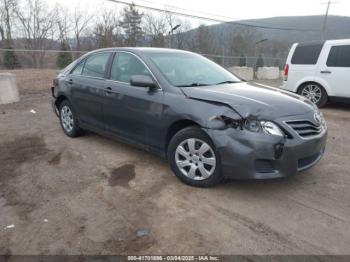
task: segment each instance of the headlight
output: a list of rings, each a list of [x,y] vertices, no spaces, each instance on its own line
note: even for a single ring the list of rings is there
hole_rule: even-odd
[[[250,130],[248,131],[259,133],[257,132],[262,132],[266,134],[278,136],[282,136],[283,137],[284,135],[280,128],[275,124],[272,122],[265,121],[251,120],[246,120],[244,124],[245,129]]]
[[[244,127],[248,130],[252,132],[260,132],[261,130],[261,125],[259,121],[255,120],[246,120],[244,123]]]
[[[315,119],[317,123],[324,127],[326,127],[326,123],[323,113],[319,111],[320,112],[316,112],[314,116]]]
[[[262,121],[261,124],[263,131],[267,134],[279,136],[284,136],[283,132],[281,130],[277,125],[272,122],[266,122]]]

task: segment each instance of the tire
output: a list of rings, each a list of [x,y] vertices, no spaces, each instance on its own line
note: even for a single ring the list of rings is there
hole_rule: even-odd
[[[76,114],[68,100],[65,100],[60,104],[59,109],[59,118],[61,126],[63,130],[66,135],[72,138],[80,136],[83,132],[81,128],[79,126]]]
[[[213,143],[210,138],[204,131],[197,127],[188,127],[178,132],[171,140],[168,147],[168,159],[172,170],[181,181],[188,185],[196,187],[211,187],[217,185],[222,179],[222,172],[221,161],[214,144]]]
[[[305,83],[299,88],[298,93],[298,94],[307,98],[312,102],[314,103],[320,108],[325,106],[328,100],[328,96],[327,93],[324,88],[320,85],[316,83]]]

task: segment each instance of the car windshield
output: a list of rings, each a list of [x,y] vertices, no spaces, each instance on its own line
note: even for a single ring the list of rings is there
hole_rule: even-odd
[[[217,84],[234,83],[241,82],[241,80],[220,66],[205,57],[191,53],[149,53],[149,57],[168,81],[173,85],[179,87],[202,86],[219,85]]]

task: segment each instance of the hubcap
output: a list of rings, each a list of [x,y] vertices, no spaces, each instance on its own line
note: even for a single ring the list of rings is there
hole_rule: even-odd
[[[311,84],[309,85],[305,86],[302,91],[302,96],[306,97],[307,98],[312,102],[316,104],[317,103],[320,101],[322,94],[322,92],[320,88],[316,85]]]
[[[73,113],[72,112],[68,106],[63,106],[61,110],[61,119],[63,127],[66,130],[64,131],[71,132],[73,129],[74,121],[73,117]]]
[[[178,146],[176,150],[175,157],[176,164],[179,169],[185,176],[190,178],[194,180],[203,180],[208,178],[214,173],[216,166],[216,158],[213,149],[205,142],[201,140],[192,138],[184,141]]]

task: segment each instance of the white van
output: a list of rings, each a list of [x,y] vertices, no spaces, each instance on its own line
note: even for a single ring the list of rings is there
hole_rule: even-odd
[[[319,107],[323,106],[330,100],[346,102],[350,102],[350,39],[342,40],[331,40],[323,42],[304,43],[300,44],[297,43],[292,45],[284,70],[284,80],[281,88],[290,91],[297,93],[308,98]]]

